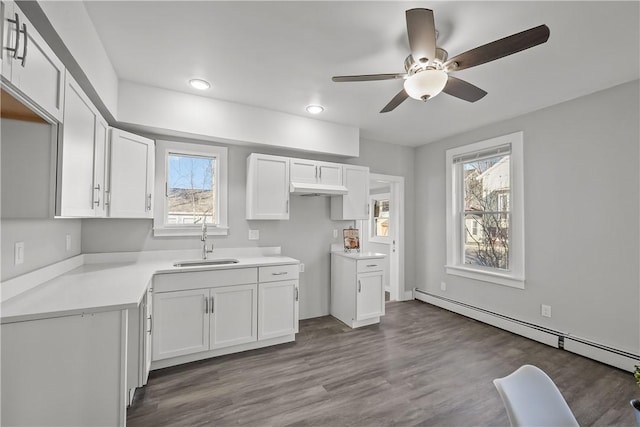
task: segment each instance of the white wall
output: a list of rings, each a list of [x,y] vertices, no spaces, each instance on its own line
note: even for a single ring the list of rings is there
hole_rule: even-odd
[[[203,139],[212,139],[237,143],[254,144],[343,156],[359,156],[359,127],[347,126],[241,104],[152,87],[121,80],[119,88],[118,111],[118,121],[132,129],[151,129],[156,132],[171,135],[197,136]]]
[[[416,274],[418,287],[425,291],[638,354],[640,349],[639,326],[639,180],[639,82],[635,81],[421,147],[417,151],[415,160],[416,182],[416,214],[420,220],[416,222]],[[526,283],[524,291],[445,274],[446,247],[445,234],[445,150],[520,130],[524,132],[525,223],[525,257]],[[552,318],[543,318],[540,314],[540,304],[552,305]],[[440,281],[447,282],[447,292],[440,291]]]
[[[0,282],[17,276],[80,254],[81,250],[81,219],[31,219],[27,220],[15,219],[1,219],[0,224],[1,241],[0,252]],[[24,242],[24,264],[14,265],[14,246],[16,242]],[[66,234],[71,235],[71,247],[69,251],[66,250]]]
[[[305,272],[300,275],[300,314],[303,319],[329,314],[330,264],[330,244],[341,242],[342,229],[353,225],[353,221],[330,221],[330,198],[291,196],[291,219],[287,221],[246,221],[245,214],[246,159],[251,152],[259,152],[296,157],[305,157],[296,152],[279,150],[272,148],[260,150],[241,146],[229,146],[229,221],[230,231],[228,237],[214,236],[209,239],[219,248],[258,246],[281,246],[284,254],[298,259],[305,264]],[[82,253],[174,249],[198,249],[201,243],[198,238],[167,237],[159,238],[153,237],[151,227],[153,223],[149,220],[86,219],[82,223]],[[409,182],[413,174],[413,149],[404,147],[388,147],[386,143],[362,142],[361,150],[373,172],[405,176]],[[362,159],[345,159],[327,156],[309,155],[310,158],[348,163],[357,162],[362,165]],[[248,229],[260,230],[260,241],[248,241]],[[413,264],[407,263],[407,275],[412,277]],[[412,197],[407,197],[411,204],[406,208],[408,213],[413,211]],[[337,240],[333,238],[333,229],[339,229]],[[406,280],[408,290],[413,286],[413,281]],[[393,149],[393,158],[387,154]]]

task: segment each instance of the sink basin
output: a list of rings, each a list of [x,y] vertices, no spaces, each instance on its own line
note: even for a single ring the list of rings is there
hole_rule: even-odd
[[[194,260],[180,261],[173,263],[174,267],[181,267],[202,266],[207,266],[228,265],[235,264],[239,262],[237,259],[213,259],[209,260]]]

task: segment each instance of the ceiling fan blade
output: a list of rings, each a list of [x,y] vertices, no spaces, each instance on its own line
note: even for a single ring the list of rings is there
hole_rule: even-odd
[[[412,9],[406,11],[406,18],[408,37],[411,53],[415,62],[420,62],[422,58],[430,59],[434,59],[436,55],[436,35],[433,12],[432,10],[420,8]]]
[[[331,78],[335,82],[346,82],[369,81],[387,80],[400,79],[407,77],[406,73],[391,73],[389,74],[378,74],[364,75],[342,76],[335,76]]]
[[[449,76],[443,92],[469,102],[476,102],[485,96],[487,92],[463,80],[450,76]]]
[[[448,66],[456,62],[457,64],[453,71],[461,70],[483,64],[521,51],[546,42],[549,38],[550,32],[549,28],[545,25],[540,26],[529,29],[478,47],[460,54],[448,60],[445,65]]]
[[[380,113],[384,113],[389,112],[393,110],[409,97],[405,90],[403,88],[399,93],[395,95],[393,99],[380,111]]]

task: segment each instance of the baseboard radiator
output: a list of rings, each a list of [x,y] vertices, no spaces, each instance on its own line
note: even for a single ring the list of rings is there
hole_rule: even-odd
[[[563,349],[630,372],[634,372],[634,364],[640,364],[640,356],[632,353],[607,346],[566,333],[526,322],[481,308],[437,295],[415,288],[414,293],[414,299],[419,300],[508,331],[559,349]]]

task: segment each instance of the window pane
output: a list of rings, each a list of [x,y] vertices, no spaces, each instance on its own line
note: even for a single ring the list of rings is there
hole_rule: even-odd
[[[475,214],[466,213],[464,216],[464,264],[471,265],[496,268],[505,270],[509,268],[509,214],[504,213],[496,214]]]
[[[463,163],[464,193],[464,207],[465,211],[486,211],[490,212],[503,211],[509,211],[510,175],[510,155],[503,155],[485,159]]]
[[[204,222],[213,224],[217,222],[215,209],[217,193],[215,178],[216,157],[204,157],[170,154],[168,158],[167,183],[167,213],[166,224],[200,224]]]
[[[389,235],[389,219],[377,218],[375,220],[375,236],[386,237]]]

